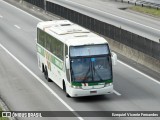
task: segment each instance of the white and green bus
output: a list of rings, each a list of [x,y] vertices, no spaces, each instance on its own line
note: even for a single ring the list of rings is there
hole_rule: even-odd
[[[49,81],[54,81],[58,86],[64,90],[67,96],[75,97],[84,96],[89,96],[98,95],[109,94],[113,93],[113,80],[112,65],[116,64],[117,60],[117,55],[110,51],[108,43],[105,39],[86,29],[82,27],[67,20],[56,20],[54,21],[50,21],[40,22],[37,26],[37,51],[38,65],[40,69],[44,74],[45,78]]]

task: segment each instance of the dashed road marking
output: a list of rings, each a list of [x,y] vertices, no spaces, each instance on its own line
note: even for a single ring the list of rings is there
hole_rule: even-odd
[[[113,91],[116,95],[121,96],[123,94],[121,94],[115,90]]]
[[[0,18],[3,18],[2,14],[1,16],[0,14]]]
[[[14,25],[17,29],[21,29],[22,28],[17,25]]]

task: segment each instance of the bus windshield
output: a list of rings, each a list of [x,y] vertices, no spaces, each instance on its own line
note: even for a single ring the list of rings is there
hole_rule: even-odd
[[[112,74],[111,61],[109,53],[109,51],[106,46],[107,45],[103,46],[104,45],[100,46],[97,47],[95,45],[94,48],[90,46],[88,48],[86,48],[86,45],[84,51],[82,48],[78,47],[79,51],[74,48],[69,50],[73,50],[75,51],[73,52],[70,51],[71,55],[72,55],[70,61],[71,59],[71,75],[72,81],[76,82],[85,83],[94,82],[98,82],[102,81],[103,82],[104,80],[108,80],[112,79]],[[92,51],[88,51],[88,49],[89,48]],[[77,54],[75,54],[75,52],[76,50]],[[87,52],[84,52],[85,51]]]

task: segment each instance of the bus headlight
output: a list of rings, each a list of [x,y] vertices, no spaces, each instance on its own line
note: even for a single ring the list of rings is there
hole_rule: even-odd
[[[105,87],[111,86],[112,84],[113,83],[109,83],[105,84]]]
[[[72,88],[77,89],[82,89],[82,87],[80,86],[71,86]]]

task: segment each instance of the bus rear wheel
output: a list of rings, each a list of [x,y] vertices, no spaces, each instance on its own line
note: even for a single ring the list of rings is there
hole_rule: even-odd
[[[47,67],[45,67],[44,72],[44,76],[45,78],[48,82],[52,82],[50,78],[48,76],[48,72]]]

